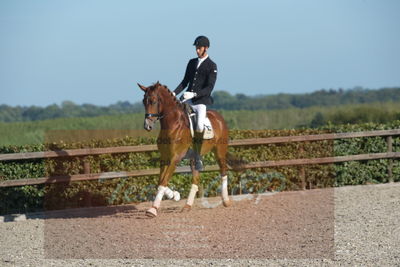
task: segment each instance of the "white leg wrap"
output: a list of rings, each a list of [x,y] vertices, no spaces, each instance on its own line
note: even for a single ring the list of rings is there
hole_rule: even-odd
[[[159,186],[158,189],[158,191],[154,201],[153,204],[154,207],[159,208],[161,203],[161,201],[164,195],[165,191],[167,187],[161,186]]]
[[[228,179],[227,175],[226,175],[221,178],[222,181],[221,188],[222,199],[225,200],[229,200],[228,193]]]
[[[175,201],[179,201],[180,199],[180,193],[177,191],[173,191],[168,187],[166,187],[164,194],[166,195],[168,199],[174,199]]]
[[[179,201],[180,199],[180,193],[177,191],[173,191],[173,196],[174,194],[173,198],[175,201]]]
[[[164,194],[166,195],[168,199],[172,199],[174,195],[172,190],[168,187],[166,187]]]
[[[191,188],[187,201],[187,205],[188,205],[192,206],[194,201],[194,199],[198,190],[198,186],[194,184],[192,184]]]

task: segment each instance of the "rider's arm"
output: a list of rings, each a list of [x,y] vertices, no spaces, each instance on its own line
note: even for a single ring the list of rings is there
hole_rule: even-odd
[[[212,90],[213,90],[217,77],[217,65],[215,64],[213,64],[210,69],[208,75],[207,83],[205,87],[198,91],[196,97],[207,96],[205,95],[210,95]]]
[[[187,65],[184,77],[180,84],[177,87],[174,91],[175,95],[177,95],[185,88],[186,88],[189,82],[189,78],[190,64],[190,60]]]

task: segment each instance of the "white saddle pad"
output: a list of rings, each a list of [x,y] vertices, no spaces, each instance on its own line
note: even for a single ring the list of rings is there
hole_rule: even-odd
[[[208,117],[207,116],[204,125],[204,132],[203,139],[210,139],[214,138],[214,132],[210,121]],[[194,137],[194,128],[197,126],[193,125],[193,124],[191,119],[189,118],[190,125],[190,129],[192,137]],[[195,116],[195,113],[193,113],[188,116]]]

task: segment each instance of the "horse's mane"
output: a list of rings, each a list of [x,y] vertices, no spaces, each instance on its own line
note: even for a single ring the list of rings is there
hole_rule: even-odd
[[[171,98],[180,109],[184,110],[184,104],[183,104],[176,98],[171,90],[165,85],[163,85],[158,82],[152,85],[154,86],[151,86],[155,89],[156,88],[163,88],[160,90],[164,90]]]

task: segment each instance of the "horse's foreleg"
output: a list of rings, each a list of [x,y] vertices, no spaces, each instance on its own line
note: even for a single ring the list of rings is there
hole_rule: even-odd
[[[170,199],[174,198],[173,199],[177,201],[180,200],[180,196],[179,192],[175,191],[173,191],[169,188],[167,186],[169,179],[171,178],[174,171],[176,167],[177,159],[177,157],[172,158],[169,162],[169,160],[165,160],[161,159],[160,174],[159,184],[157,193],[155,199],[151,208],[146,211],[146,215],[150,217],[156,217],[157,215],[157,211],[160,207],[163,196],[165,195]]]
[[[190,211],[191,208],[194,202],[194,200],[198,191],[198,187],[200,180],[200,174],[198,170],[197,171],[195,167],[195,163],[194,159],[191,159],[190,163],[193,179],[192,177],[192,182],[191,189],[189,193],[187,201],[185,205],[182,210],[182,212],[189,211]]]
[[[178,191],[174,191],[172,190],[168,187],[166,187],[165,194],[166,195],[168,199],[172,199],[176,201],[179,201],[180,199],[180,193]]]
[[[158,189],[155,199],[151,208],[146,211],[146,215],[150,217],[156,217],[157,215],[157,211],[161,204],[162,199],[165,193],[165,191],[167,187],[160,185],[159,184]]]

